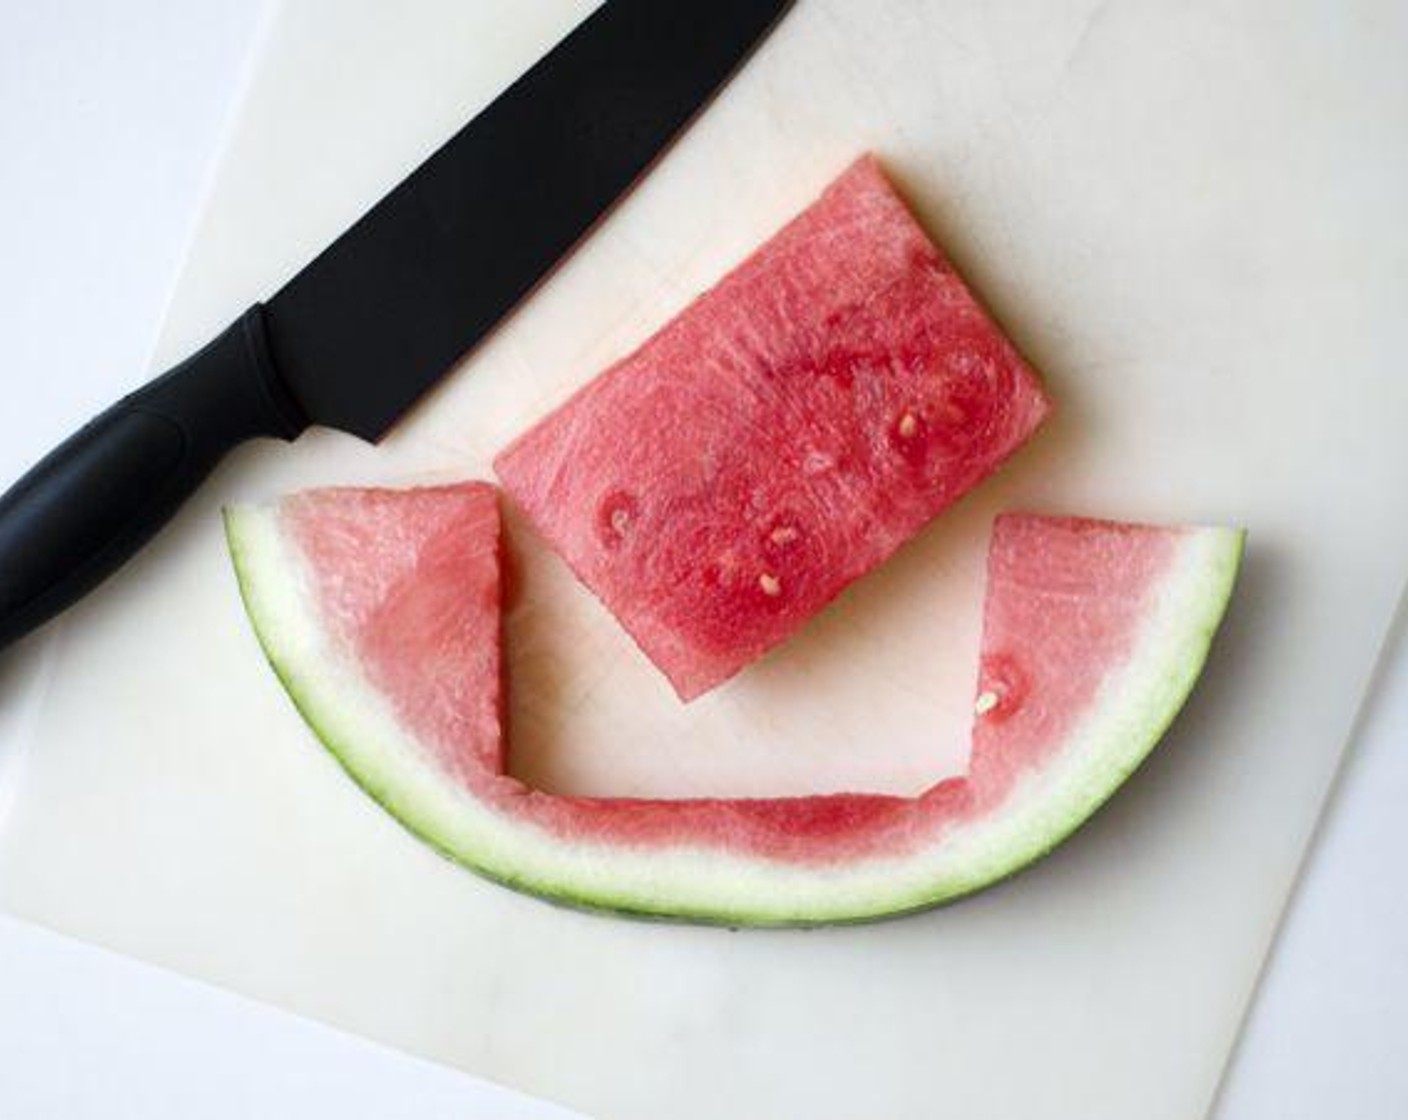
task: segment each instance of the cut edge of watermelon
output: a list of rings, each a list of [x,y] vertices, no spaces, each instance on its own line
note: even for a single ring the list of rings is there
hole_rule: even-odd
[[[974,819],[900,855],[859,857],[833,866],[790,863],[743,852],[565,840],[492,808],[446,780],[347,656],[331,646],[314,611],[303,561],[283,536],[276,507],[237,506],[225,510],[226,531],[242,597],[264,653],[303,718],[354,781],[413,833],[450,858],[502,884],[572,906],[731,925],[803,925],[863,921],[929,908],[988,886],[1041,858],[1086,821],[1130,775],[1157,744],[1193,689],[1229,600],[1243,551],[1243,531],[1201,527],[1183,533],[1128,661],[1110,676],[1052,764],[1029,774],[1011,791],[1000,813]],[[523,797],[551,796],[520,788]]]

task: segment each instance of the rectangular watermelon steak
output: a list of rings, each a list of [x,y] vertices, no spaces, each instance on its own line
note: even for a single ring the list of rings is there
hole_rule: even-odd
[[[786,639],[853,581],[870,571],[992,471],[1031,435],[1051,407],[1035,375],[914,218],[872,155],[852,165],[819,199],[634,353],[612,366],[501,452],[494,464],[508,494],[584,584],[610,609],[685,701],[704,694]]]

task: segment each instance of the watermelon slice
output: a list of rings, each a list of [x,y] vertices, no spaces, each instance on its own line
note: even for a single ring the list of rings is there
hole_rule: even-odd
[[[849,168],[814,204],[675,320],[505,449],[494,464],[506,490],[579,578],[604,602],[686,701],[713,688],[790,635],[846,586],[873,568],[1009,456],[1036,428],[1050,407],[1035,377],[912,216],[871,156]]]
[[[1241,553],[1241,533],[1215,528],[1171,529],[1035,516],[1003,516],[993,534],[970,771],[914,798],[859,794],[748,800],[631,800],[555,796],[531,789],[505,774],[499,620],[499,517],[491,487],[470,485],[409,491],[335,490],[308,492],[271,507],[237,507],[226,512],[228,536],[248,613],[273,666],[305,719],[353,777],[408,828],[454,859],[510,886],[575,905],[732,924],[804,924],[865,919],[927,907],[989,885],[1045,853],[1093,812],[1153,747],[1193,686],[1227,602]]]

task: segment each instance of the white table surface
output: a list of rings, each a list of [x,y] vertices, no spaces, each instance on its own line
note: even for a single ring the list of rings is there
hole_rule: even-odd
[[[0,0],[0,339],[5,343],[7,405],[0,413],[0,478],[7,481],[96,409],[141,380],[222,133],[257,45],[268,4],[225,0],[72,0],[46,5]],[[211,989],[0,917],[0,1114],[19,1117],[338,1116],[563,1116],[561,1112]],[[1408,1099],[1408,1067],[1398,1054],[1408,1029],[1408,903],[1398,885],[1396,854],[1408,848],[1408,758],[1400,748],[1408,737],[1408,646],[1400,623],[1397,644],[1385,663],[1227,1079],[1217,1112],[1224,1119],[1398,1115]],[[9,798],[22,796],[25,705],[43,676],[43,642],[28,642],[0,662],[0,816]]]

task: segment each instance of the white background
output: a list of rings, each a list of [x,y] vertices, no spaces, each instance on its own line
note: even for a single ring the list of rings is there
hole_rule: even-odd
[[[141,381],[223,131],[238,99],[271,0],[61,0],[43,5],[0,0],[0,327],[6,396],[0,415],[0,479],[8,481],[96,409]],[[519,1098],[479,1089],[466,1078],[0,918],[0,1115],[20,1117],[449,1116],[539,1116]],[[1408,1098],[1408,1065],[1400,1057],[1408,1029],[1408,914],[1396,856],[1408,848],[1408,758],[1408,660],[1400,624],[1397,646],[1368,710],[1226,1085],[1219,1113],[1225,1119],[1401,1115]],[[42,648],[30,641],[0,663],[0,826],[7,796],[23,796],[21,685],[39,674]]]

